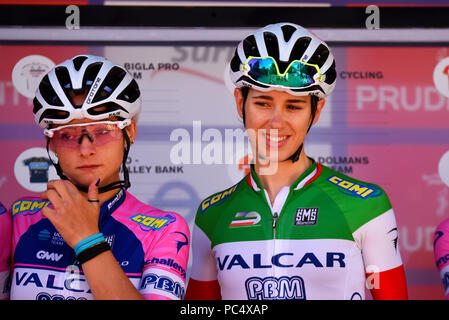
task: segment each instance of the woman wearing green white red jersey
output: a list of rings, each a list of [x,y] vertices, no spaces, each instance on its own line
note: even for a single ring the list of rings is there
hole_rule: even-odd
[[[46,135],[47,145],[57,156],[58,161],[54,165],[61,179],[48,182],[46,191],[42,193],[41,198],[22,198],[12,204],[10,213],[13,218],[11,299],[61,300],[90,299],[182,299],[184,295],[185,278],[189,251],[189,228],[183,217],[173,212],[166,212],[143,203],[130,194],[126,189],[130,186],[128,171],[125,165],[129,150],[136,137],[137,122],[141,109],[140,91],[136,81],[123,67],[101,57],[89,55],[79,55],[56,66],[41,81],[33,102],[35,119]],[[120,168],[123,172],[124,179],[120,180]]]
[[[196,216],[192,239],[193,265],[185,299],[365,299],[365,288],[370,289],[374,299],[407,299],[407,287],[397,241],[398,232],[394,214],[387,196],[379,186],[357,180],[334,171],[316,162],[305,154],[303,144],[310,127],[317,122],[325,105],[325,98],[333,91],[336,80],[335,61],[329,47],[314,34],[298,25],[287,23],[278,23],[259,29],[240,42],[230,63],[230,77],[235,86],[234,94],[238,112],[248,132],[255,159],[249,174],[237,184],[204,200],[200,205]]]

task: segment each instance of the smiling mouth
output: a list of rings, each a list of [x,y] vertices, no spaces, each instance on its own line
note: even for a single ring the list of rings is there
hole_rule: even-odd
[[[272,142],[277,142],[275,143],[283,141],[289,137],[287,136],[272,136],[268,135],[266,136],[268,140]]]

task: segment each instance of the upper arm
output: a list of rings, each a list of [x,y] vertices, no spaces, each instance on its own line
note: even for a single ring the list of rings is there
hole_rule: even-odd
[[[435,232],[434,243],[434,255],[436,266],[440,274],[441,279],[444,287],[445,294],[445,298],[449,300],[449,229],[449,219],[447,219],[438,226]]]
[[[367,285],[375,299],[407,299],[407,287],[405,275],[399,250],[398,236],[399,234],[393,210],[389,209],[384,213],[369,221],[356,230],[353,235],[362,253],[366,272],[367,281]]]
[[[189,257],[190,239],[190,233],[189,228],[184,218],[180,215],[176,215],[176,221],[172,223],[160,230],[156,231],[157,238],[156,243],[152,244],[150,249],[145,251],[145,262],[141,282],[139,289],[142,295],[147,299],[160,299],[179,300],[183,299],[185,291],[187,266]]]

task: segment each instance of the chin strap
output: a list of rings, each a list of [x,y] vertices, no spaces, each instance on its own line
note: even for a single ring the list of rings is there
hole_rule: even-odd
[[[118,189],[122,188],[128,189],[131,185],[129,179],[129,172],[126,166],[126,162],[128,155],[131,143],[129,138],[125,129],[121,129],[126,142],[126,146],[124,149],[124,154],[122,164],[122,168],[123,172],[124,180],[115,181],[109,184],[98,189],[98,193],[103,193],[114,189]],[[58,175],[61,179],[66,180],[70,180],[63,172],[61,167],[59,163],[55,163],[51,157],[49,151],[49,146],[50,138],[47,138],[46,148],[47,150],[48,156],[51,162],[55,168]],[[79,185],[75,185],[79,191],[87,193],[88,192],[88,188],[84,186]]]

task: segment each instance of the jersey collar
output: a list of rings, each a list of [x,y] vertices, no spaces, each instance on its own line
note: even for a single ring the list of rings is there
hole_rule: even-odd
[[[309,157],[312,161],[312,165],[290,186],[290,190],[295,190],[295,191],[299,190],[318,178],[322,170],[322,166],[313,159]],[[253,190],[257,192],[263,189],[262,185],[255,171],[253,163],[250,165],[251,170],[247,177],[247,183],[251,186]]]
[[[123,187],[118,192],[118,193],[108,200],[101,205],[99,223],[100,227],[111,214],[113,212],[123,203],[126,197],[126,191]]]

